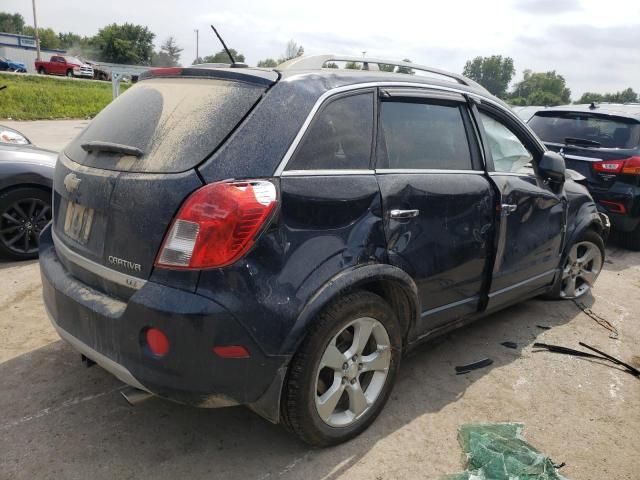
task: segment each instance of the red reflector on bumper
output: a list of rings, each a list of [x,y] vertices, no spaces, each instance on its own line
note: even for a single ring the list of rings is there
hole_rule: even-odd
[[[167,354],[169,350],[169,341],[165,334],[160,330],[155,328],[151,328],[147,330],[145,337],[147,345],[152,353],[157,356],[163,356]]]
[[[212,351],[217,355],[222,358],[249,358],[250,356],[249,352],[244,346],[217,346],[213,347]]]

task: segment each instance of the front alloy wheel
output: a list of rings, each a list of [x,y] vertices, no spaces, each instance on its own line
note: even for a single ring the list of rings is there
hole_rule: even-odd
[[[603,266],[603,256],[600,248],[594,243],[585,240],[574,244],[569,252],[562,274],[562,283],[560,293],[560,297],[568,299],[574,299],[582,296],[587,293],[594,284]]]

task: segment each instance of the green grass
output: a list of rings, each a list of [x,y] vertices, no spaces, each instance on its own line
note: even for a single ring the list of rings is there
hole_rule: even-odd
[[[112,100],[111,83],[76,79],[69,79],[50,76],[7,74],[0,73],[0,86],[7,85],[6,89],[0,91],[0,118],[19,120],[57,119],[92,118]],[[121,92],[130,86],[121,84]]]

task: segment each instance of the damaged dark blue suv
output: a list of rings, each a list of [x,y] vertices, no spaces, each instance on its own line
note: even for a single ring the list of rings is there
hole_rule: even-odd
[[[364,60],[330,55],[295,59],[275,70],[201,67],[155,69],[110,105],[62,152],[55,170],[52,223],[41,236],[40,257],[45,305],[59,334],[85,356],[135,388],[172,400],[208,408],[244,404],[272,422],[280,422],[313,445],[333,445],[359,434],[376,418],[389,396],[404,352],[421,342],[514,303],[538,295],[573,299],[587,293],[601,270],[608,224],[585,188],[572,181],[561,157],[547,149],[505,104],[465,77],[403,62],[367,59],[360,71],[322,68],[328,62]],[[378,64],[410,68],[415,75],[379,71]]]

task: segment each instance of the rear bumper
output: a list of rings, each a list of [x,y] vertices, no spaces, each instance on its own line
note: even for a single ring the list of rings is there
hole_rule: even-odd
[[[280,382],[288,358],[281,356],[267,356],[234,317],[217,303],[196,294],[148,282],[125,302],[88,287],[69,274],[59,259],[51,238],[50,227],[41,234],[40,263],[45,307],[57,332],[77,350],[129,385],[177,402],[204,407],[218,407],[242,404],[264,403],[264,397],[274,382]],[[144,344],[144,330],[150,327],[159,328],[170,340],[170,351],[161,358],[154,357]],[[250,353],[250,359],[223,359],[212,353],[212,347],[217,345],[243,345]],[[267,397],[274,398],[273,391]]]
[[[606,190],[592,188],[591,192],[599,211],[608,215],[611,222],[612,229],[623,232],[630,232],[635,230],[640,224],[640,187],[636,187],[628,184],[619,183],[613,185],[610,189]],[[615,209],[617,208],[606,202],[611,202],[624,207],[625,213],[620,213]]]

